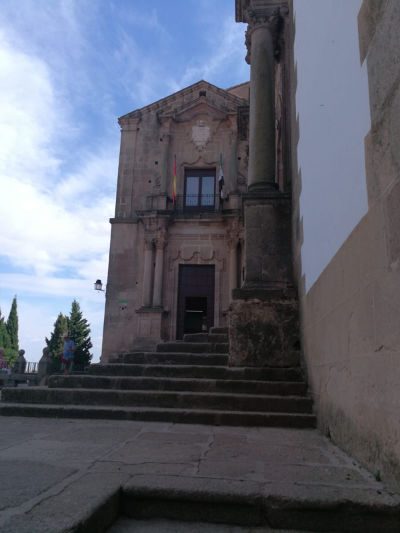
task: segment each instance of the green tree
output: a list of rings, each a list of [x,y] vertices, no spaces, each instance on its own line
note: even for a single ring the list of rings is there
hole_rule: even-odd
[[[90,326],[87,320],[83,316],[78,302],[75,299],[72,303],[71,310],[68,322],[69,334],[71,338],[75,341],[76,347],[74,358],[74,369],[78,370],[82,370],[89,364],[92,357],[90,350],[93,347],[90,336]]]
[[[0,347],[4,349],[4,350],[10,348],[11,344],[10,337],[8,333],[6,323],[4,317],[2,316],[1,309],[0,310]]]
[[[54,328],[51,334],[49,340],[46,336],[45,341],[50,354],[53,360],[54,367],[53,371],[58,371],[61,365],[61,357],[63,350],[64,335],[68,333],[68,317],[64,315],[60,312],[54,324]]]
[[[10,338],[10,347],[18,353],[19,348],[18,331],[18,319],[17,300],[16,296],[14,296],[11,307],[6,326],[7,326],[7,330]]]
[[[13,365],[18,355],[18,351],[14,350],[11,346],[11,341],[10,336],[7,329],[7,323],[2,315],[0,309],[0,348],[3,348],[5,358],[9,366]]]

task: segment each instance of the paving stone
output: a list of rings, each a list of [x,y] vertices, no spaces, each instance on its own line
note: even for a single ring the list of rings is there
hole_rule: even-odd
[[[53,486],[71,475],[76,471],[72,468],[67,466],[63,460],[59,467],[45,463],[33,461],[28,459],[31,455],[27,449],[25,455],[25,459],[16,459],[6,460],[0,457],[0,474],[1,484],[0,495],[0,511],[17,506],[41,492]]]
[[[140,475],[162,475],[175,476],[179,475],[188,476],[193,476],[197,474],[198,468],[198,460],[187,463],[179,462],[178,458],[176,463],[171,461],[166,463],[154,461],[147,461],[130,464],[116,460],[101,460],[96,462],[91,469],[92,472],[103,472],[107,473],[114,472],[123,472],[131,476]]]
[[[24,513],[16,514],[0,524],[0,533],[65,533],[71,531],[78,533],[100,533],[117,520],[119,509],[119,489],[127,478],[124,474],[110,474],[88,473],[65,487],[60,488],[59,492],[43,500]]]
[[[69,531],[100,532],[102,525],[116,521],[121,508],[132,514],[146,516],[152,521],[155,517],[226,523],[231,528],[240,524],[248,530],[262,524],[264,531],[281,530],[331,531],[334,523],[336,531],[379,533],[400,531],[400,498],[388,491],[365,470],[316,431],[267,428],[222,427],[140,422],[14,418],[3,418],[0,427],[0,439],[3,445],[0,455],[1,494],[9,494],[11,505],[0,511],[0,533],[54,533]],[[292,464],[286,454],[291,454],[298,462]],[[75,465],[74,469],[64,470],[64,465]],[[82,451],[81,458],[76,455],[80,447]]]

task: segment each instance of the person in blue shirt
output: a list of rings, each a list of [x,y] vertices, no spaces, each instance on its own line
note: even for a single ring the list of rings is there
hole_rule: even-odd
[[[74,358],[74,354],[76,347],[74,340],[67,333],[64,337],[63,353],[62,362],[62,370],[64,370],[64,374],[68,374],[72,371]]]

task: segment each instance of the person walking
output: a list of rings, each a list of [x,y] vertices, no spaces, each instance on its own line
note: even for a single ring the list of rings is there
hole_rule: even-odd
[[[63,353],[62,362],[62,370],[64,370],[64,374],[68,374],[72,371],[74,358],[74,354],[76,347],[74,340],[67,333],[64,337]]]

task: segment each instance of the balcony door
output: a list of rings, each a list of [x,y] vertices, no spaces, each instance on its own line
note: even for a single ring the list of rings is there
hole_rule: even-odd
[[[184,208],[190,210],[213,210],[215,207],[215,169],[186,169],[185,174]]]

